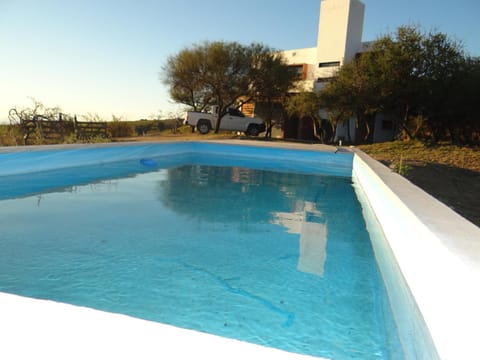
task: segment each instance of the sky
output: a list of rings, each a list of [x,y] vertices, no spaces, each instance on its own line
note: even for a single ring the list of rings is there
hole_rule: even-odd
[[[81,115],[96,114],[108,121],[113,115],[128,120],[179,115],[184,108],[174,104],[160,79],[163,67],[168,57],[193,44],[209,40],[237,41],[244,44],[259,42],[279,50],[316,47],[320,0],[71,0],[0,0],[0,122],[7,122],[9,109],[31,107],[33,98],[48,107],[60,107],[65,113]],[[364,0],[365,10],[363,41],[371,41],[384,34],[393,32],[399,25],[419,25],[425,30],[433,29],[446,33],[454,39],[462,42],[468,54],[480,57],[480,0]]]

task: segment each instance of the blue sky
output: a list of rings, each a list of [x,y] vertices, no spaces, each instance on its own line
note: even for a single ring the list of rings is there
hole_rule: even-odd
[[[30,96],[49,107],[58,106],[66,113],[78,114],[95,113],[109,120],[112,114],[130,120],[145,118],[160,113],[164,116],[181,111],[169,98],[167,90],[159,80],[159,75],[167,57],[192,44],[208,40],[238,41],[242,43],[261,42],[276,49],[283,50],[316,46],[320,0],[133,0],[0,0],[0,121],[6,121],[9,108],[31,106]],[[373,40],[380,35],[393,31],[400,25],[419,24],[426,30],[434,28],[462,41],[468,53],[480,57],[480,0],[448,0],[364,0],[366,7],[363,41]]]

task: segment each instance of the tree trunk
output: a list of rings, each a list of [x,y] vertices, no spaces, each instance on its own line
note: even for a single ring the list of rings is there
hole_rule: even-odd
[[[217,120],[214,132],[216,134],[218,134],[219,130],[222,117],[219,116],[217,119]]]
[[[352,140],[350,130],[350,122],[351,122],[350,118],[346,121],[347,125],[347,142],[351,144],[352,142]]]
[[[320,136],[318,133],[318,128],[319,130],[318,121],[315,117],[312,116],[313,127],[314,137],[320,141],[322,143],[324,143],[323,130],[322,131]]]
[[[409,107],[407,104],[404,111],[404,114],[402,124],[402,128],[403,130],[407,135],[410,141],[414,139],[414,137],[409,130],[407,125],[408,121],[409,113]]]
[[[218,134],[220,127],[221,121],[224,116],[226,113],[224,109],[219,109],[219,113],[218,115],[216,124],[214,133],[217,134]]]
[[[271,139],[272,135],[272,132],[273,124],[271,120],[270,121],[266,123],[268,124],[267,127],[265,134],[265,139]]]
[[[267,128],[265,134],[265,139],[271,139],[272,135],[273,121],[272,123],[273,117],[273,101],[270,99],[268,99],[267,102],[269,106],[268,105],[267,117],[266,115]]]

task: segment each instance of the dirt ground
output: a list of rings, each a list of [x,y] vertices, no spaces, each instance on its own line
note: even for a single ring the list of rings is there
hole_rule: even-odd
[[[399,163],[403,157],[404,172],[399,172],[410,181],[424,190],[476,225],[480,227],[480,147],[465,147],[448,144],[442,144],[431,146],[417,142],[393,142],[387,143],[361,146],[362,150],[366,152],[372,157],[392,168],[398,170]]]
[[[449,166],[437,164],[427,164],[425,165],[409,165],[412,167],[405,176],[410,181],[424,190],[476,225],[480,227],[480,172]]]

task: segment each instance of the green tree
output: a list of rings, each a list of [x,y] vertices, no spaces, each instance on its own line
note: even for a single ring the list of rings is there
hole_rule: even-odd
[[[214,132],[218,132],[222,118],[227,113],[228,108],[237,106],[254,99],[264,99],[268,101],[278,95],[279,89],[285,89],[284,83],[287,76],[283,76],[282,71],[287,71],[288,67],[284,65],[280,57],[275,55],[273,50],[263,44],[253,44],[245,46],[235,42],[205,42],[182,50],[177,54],[169,57],[163,69],[163,81],[169,87],[170,95],[173,100],[191,107],[196,111],[202,111],[212,105],[219,105],[219,119]]]
[[[371,54],[368,53],[364,56],[360,57],[353,61],[344,65],[333,80],[320,92],[320,100],[324,105],[330,114],[336,114],[330,122],[335,123],[351,116],[355,116],[357,120],[357,125],[358,131],[364,141],[368,141],[372,136],[373,123],[375,115],[379,109],[379,105],[378,98],[379,94],[378,75],[378,70],[370,60]]]
[[[480,109],[478,106],[478,95],[480,92],[480,58],[475,58],[467,57],[450,82],[450,86],[448,89],[448,95],[443,98],[443,102],[438,102],[438,114],[445,114],[438,120],[446,122],[443,124],[447,129],[449,140],[454,143],[480,143]]]
[[[255,90],[249,96],[259,104],[260,114],[266,122],[267,126],[267,130],[265,134],[265,138],[271,138],[275,110],[279,108],[284,102],[289,91],[294,85],[296,78],[295,70],[288,66],[281,54],[273,52],[269,49],[259,49],[254,52],[254,56],[252,64],[251,75],[253,82],[251,90]]]
[[[397,114],[402,129],[409,138],[416,138],[419,134],[431,136],[438,141],[446,133],[448,126],[447,118],[452,115],[447,105],[451,97],[451,90],[462,64],[465,60],[465,56],[460,44],[448,38],[446,34],[435,32],[423,33],[416,27],[400,27],[394,37],[388,36],[378,40],[374,45],[373,51],[380,54],[378,65],[385,77],[382,82],[382,109]],[[428,134],[425,132],[429,128]]]
[[[290,97],[286,102],[285,108],[287,113],[290,117],[295,116],[302,118],[307,117],[311,119],[313,123],[312,125],[314,133],[314,137],[321,141],[321,142],[325,142],[323,135],[319,130],[321,122],[321,119],[319,115],[319,110],[323,105],[318,93],[312,92],[301,92]]]
[[[349,112],[356,117],[359,128],[364,129],[364,140],[370,140],[375,113],[382,112],[393,114],[399,128],[410,138],[424,137],[439,140],[449,134],[453,134],[459,122],[456,113],[464,100],[458,95],[466,92],[453,93],[460,88],[467,77],[464,73],[470,71],[465,65],[468,60],[460,44],[442,33],[433,31],[428,33],[422,32],[417,26],[402,26],[395,33],[386,35],[376,40],[369,50],[341,68],[337,76],[324,90],[322,95],[329,109]]]

